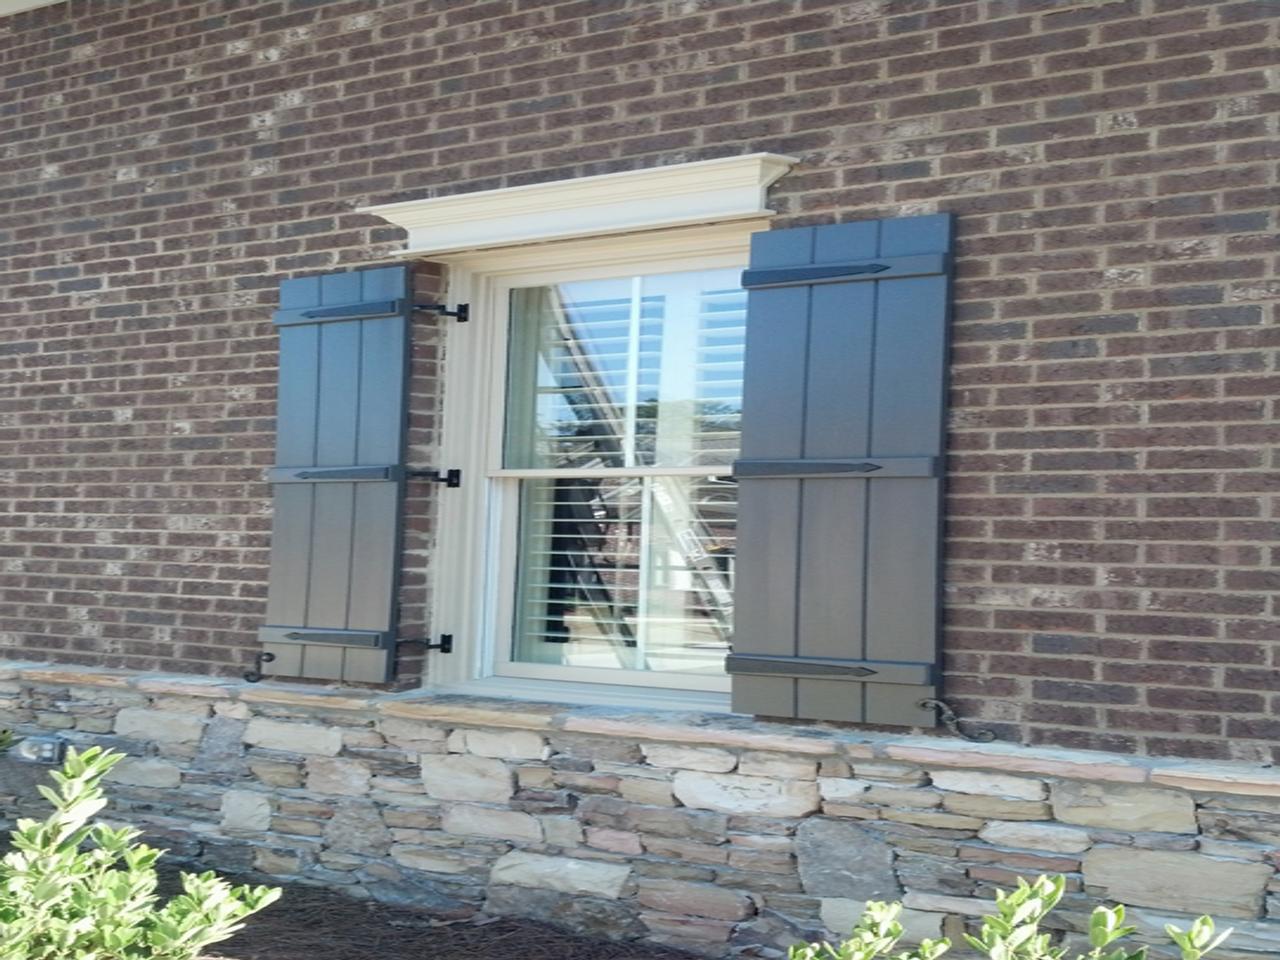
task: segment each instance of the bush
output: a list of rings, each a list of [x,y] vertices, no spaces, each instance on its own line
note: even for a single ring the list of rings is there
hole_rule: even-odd
[[[264,887],[232,886],[211,872],[180,875],[183,892],[161,905],[156,895],[157,877],[154,865],[163,852],[135,841],[140,831],[89,821],[107,804],[100,780],[124,756],[94,747],[80,753],[70,751],[61,772],[51,773],[58,789],[43,786],[39,789],[55,810],[43,821],[20,819],[11,836],[12,850],[0,862],[0,960],[193,960],[205,946],[226,939],[244,926],[241,920],[278,899],[280,890]]]
[[[964,935],[970,947],[990,960],[1063,960],[1066,948],[1050,947],[1050,935],[1040,931],[1039,925],[1060,900],[1065,889],[1065,877],[1040,877],[1030,884],[1019,878],[1017,890],[996,892],[995,914],[984,916],[979,936]],[[789,952],[789,960],[871,960],[876,957],[892,957],[896,960],[936,960],[952,947],[949,939],[925,940],[914,950],[893,953],[904,932],[898,920],[903,904],[870,902],[849,938],[835,945],[826,942],[795,945]],[[1145,960],[1148,948],[1142,945],[1132,950],[1115,944],[1137,928],[1124,925],[1124,906],[1096,907],[1090,918],[1088,937],[1092,948],[1087,954],[1078,954],[1076,960]],[[1229,929],[1217,935],[1211,917],[1201,916],[1185,931],[1168,924],[1165,932],[1181,952],[1182,960],[1199,960],[1232,933]]]

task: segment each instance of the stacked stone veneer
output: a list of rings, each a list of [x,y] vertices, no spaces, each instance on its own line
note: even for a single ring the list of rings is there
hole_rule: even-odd
[[[1238,928],[1227,956],[1275,956],[1280,947],[1280,774],[1264,768],[1101,757],[1090,753],[765,724],[740,718],[653,714],[420,695],[378,695],[15,666],[0,673],[0,721],[24,733],[58,730],[76,745],[103,744],[129,753],[113,775],[113,809],[182,856],[225,870],[249,871],[345,888],[356,895],[417,904],[455,917],[483,912],[536,917],[616,938],[647,938],[718,954],[753,948],[767,953],[795,940],[846,931],[867,899],[905,899],[910,936],[955,935],[984,908],[993,887],[1039,872],[1064,872],[1071,887],[1060,923],[1073,931],[1094,902],[1105,898],[1129,903],[1143,936],[1156,940],[1166,919],[1208,911]],[[4,760],[0,791],[27,801],[37,768]]]

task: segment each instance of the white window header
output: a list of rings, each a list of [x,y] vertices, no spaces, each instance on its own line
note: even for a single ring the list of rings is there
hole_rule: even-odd
[[[7,16],[26,11],[52,5],[63,0],[0,0],[0,17]]]
[[[374,214],[408,231],[408,244],[401,256],[433,255],[575,237],[598,236],[772,215],[766,204],[766,189],[797,162],[795,158],[765,152],[750,155],[679,164],[602,175],[358,208],[358,212]]]

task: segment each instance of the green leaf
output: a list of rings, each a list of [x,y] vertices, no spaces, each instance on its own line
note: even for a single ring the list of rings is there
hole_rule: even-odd
[[[124,755],[94,747],[79,753],[71,749],[61,770],[52,773],[53,786],[40,791],[53,810],[43,821],[21,819],[11,836],[12,850],[0,860],[0,960],[194,960],[205,946],[225,939],[243,926],[243,920],[280,896],[278,888],[231,886],[211,872],[184,877],[184,892],[163,905],[157,905],[155,865],[162,852],[137,842],[139,831],[127,826],[114,827],[91,819],[107,804],[100,780]]]

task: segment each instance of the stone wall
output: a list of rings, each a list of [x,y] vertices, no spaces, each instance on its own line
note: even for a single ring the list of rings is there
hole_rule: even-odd
[[[484,913],[537,917],[614,938],[645,938],[712,954],[771,953],[798,939],[845,932],[867,899],[905,899],[911,936],[957,935],[997,887],[1040,872],[1066,873],[1070,891],[1060,922],[1072,930],[1100,898],[1129,903],[1143,935],[1157,939],[1163,922],[1207,911],[1237,927],[1227,958],[1275,956],[1280,947],[1280,775],[1266,767],[1100,757],[1092,753],[759,723],[736,717],[657,714],[413,694],[372,694],[18,665],[0,671],[0,721],[24,733],[59,731],[76,745],[103,744],[129,753],[113,775],[113,809],[181,856],[218,868],[341,887],[358,896],[419,905],[452,918]],[[30,798],[33,767],[6,760],[0,767],[0,792]]]

